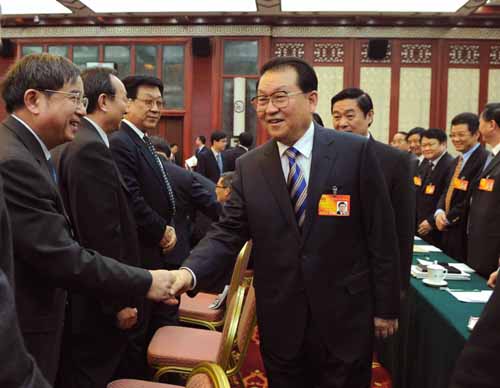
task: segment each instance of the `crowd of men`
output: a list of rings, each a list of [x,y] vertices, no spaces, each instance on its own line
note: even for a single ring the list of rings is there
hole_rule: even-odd
[[[376,110],[368,93],[356,88],[344,89],[331,98],[332,131],[312,119],[318,104],[318,81],[312,66],[297,58],[275,58],[263,65],[253,105],[260,123],[272,140],[252,150],[254,140],[249,133],[241,133],[238,146],[227,149],[228,137],[225,132],[213,131],[208,148],[204,135],[196,137],[195,172],[179,167],[181,162],[163,138],[154,136],[164,107],[162,80],[151,76],[133,75],[120,80],[112,70],[97,68],[81,72],[68,59],[48,54],[34,54],[18,60],[5,75],[1,90],[8,116],[0,126],[0,310],[0,351],[10,359],[0,367],[1,387],[105,387],[108,382],[119,377],[149,378],[145,349],[158,327],[178,324],[178,299],[183,292],[218,289],[230,273],[239,250],[247,240],[253,239],[252,260],[262,355],[271,388],[338,387],[369,387],[373,346],[397,333],[399,312],[405,306],[415,233],[471,267],[494,283],[500,252],[500,239],[496,228],[500,185],[494,185],[500,170],[500,104],[488,104],[480,116],[462,112],[451,121],[450,137],[459,157],[448,155],[446,130],[416,128],[407,133],[397,132],[391,147],[375,139],[369,131]],[[477,348],[485,347],[481,333],[495,327],[500,310],[495,293],[470,342]],[[476,361],[477,351],[464,350],[466,361],[474,365],[499,350],[493,341]],[[455,387],[479,387],[467,383],[475,380],[467,370],[457,369]],[[480,140],[493,147],[487,152]]]

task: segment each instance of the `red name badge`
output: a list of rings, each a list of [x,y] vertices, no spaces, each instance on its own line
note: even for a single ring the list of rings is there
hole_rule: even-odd
[[[494,179],[482,178],[480,181],[479,186],[479,190],[490,192],[494,191],[493,190],[494,184]]]
[[[469,182],[468,181],[463,179],[455,178],[454,181],[453,185],[454,189],[460,190],[463,191],[467,191],[468,186]]]
[[[433,195],[435,191],[435,185],[430,184],[425,187],[425,194],[428,195]]]
[[[420,176],[415,176],[413,177],[414,185],[419,187],[422,186],[422,180]]]
[[[320,198],[318,206],[318,216],[337,216],[344,217],[350,215],[350,195],[343,195],[323,194]]]

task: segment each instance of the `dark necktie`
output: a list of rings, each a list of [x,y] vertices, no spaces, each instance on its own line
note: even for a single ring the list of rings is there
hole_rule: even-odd
[[[170,183],[169,179],[162,163],[159,157],[154,148],[154,146],[148,136],[145,135],[143,138],[148,150],[152,156],[155,160],[161,172],[162,178],[168,194],[169,203],[170,207],[170,214],[175,217],[176,210],[175,199],[172,187]]]
[[[305,220],[307,193],[307,186],[304,175],[296,161],[297,157],[300,153],[296,148],[290,147],[285,152],[289,162],[289,166],[290,170],[288,175],[287,184],[298,226],[301,228]]]
[[[47,165],[50,173],[53,180],[56,185],[58,184],[57,173],[54,165],[51,158],[49,157],[47,160]]]

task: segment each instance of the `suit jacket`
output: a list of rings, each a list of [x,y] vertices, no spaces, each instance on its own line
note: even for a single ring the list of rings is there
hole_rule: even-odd
[[[201,150],[200,150],[197,156],[197,161],[196,172],[206,177],[211,180],[215,183],[217,183],[219,179],[221,174],[214,154],[210,148],[205,147]],[[223,153],[220,153],[224,171],[224,157]]]
[[[455,368],[451,378],[450,388],[498,388],[500,379],[500,369],[498,366],[498,354],[500,347],[500,291],[498,283],[490,299],[482,311],[481,315],[455,364]]]
[[[472,196],[469,214],[468,237],[467,263],[481,275],[487,278],[491,273],[498,268],[498,262],[500,255],[500,152],[479,175],[472,188]],[[480,179],[494,179],[493,191],[490,192],[479,189]]]
[[[443,192],[447,190],[447,178],[454,158],[449,154],[446,151],[433,170],[430,163],[427,164],[422,179],[422,185],[417,188],[416,214],[417,226],[426,219],[433,228],[433,230],[425,236],[421,236],[423,239],[431,244],[441,247],[441,232],[438,231],[435,224],[434,214],[437,208],[438,202]],[[426,195],[426,187],[434,186],[433,191]]]
[[[301,233],[297,225],[282,169],[276,142],[273,140],[247,153],[238,160],[231,198],[225,206],[221,221],[214,224],[205,238],[198,244],[184,264],[195,272],[198,289],[216,288],[213,283],[221,271],[231,269],[239,250],[247,239],[253,239],[254,282],[257,298],[257,312],[263,349],[272,349],[271,353],[283,358],[294,357],[300,354],[307,322],[310,316],[330,353],[343,360],[354,360],[372,353],[373,317],[397,318],[399,306],[399,264],[393,213],[382,173],[372,150],[373,145],[362,137],[315,126],[305,221]],[[332,194],[332,186],[337,186],[338,195],[350,195],[350,217],[318,216],[318,204],[322,194]]]
[[[448,255],[460,261],[465,261],[467,249],[466,246],[467,234],[466,236],[467,214],[469,207],[470,192],[474,181],[480,173],[483,167],[488,154],[489,153],[480,145],[471,155],[462,169],[458,177],[468,182],[468,186],[466,190],[454,189],[452,193],[449,212],[446,214],[449,224],[446,229],[442,233],[442,247],[444,252]],[[456,167],[459,160],[457,156],[450,167],[450,169],[443,192],[436,208],[445,210],[446,199],[446,195]]]
[[[161,251],[160,242],[163,237],[166,226],[172,222],[170,210],[168,193],[163,180],[161,170],[157,163],[156,159],[152,156],[143,140],[123,121],[119,130],[110,136],[110,149],[128,189],[130,202],[138,229],[138,234],[141,252],[142,263],[146,268],[155,269],[163,268],[165,257]]]
[[[93,125],[84,118],[74,140],[52,150],[52,156],[57,168],[59,188],[73,227],[75,237],[81,245],[93,249],[127,264],[140,267],[140,253],[135,221],[128,203],[128,190],[123,180],[108,148]],[[62,375],[65,387],[73,386],[71,380],[79,381],[78,386],[105,386],[112,378],[127,343],[125,333],[116,327],[116,314],[123,308],[128,306],[141,308],[140,301],[132,298],[104,299],[81,293],[71,293],[71,327],[67,329],[69,334],[68,341],[64,345],[70,353],[66,355],[67,360],[63,360]],[[91,361],[85,355],[94,352],[95,356]],[[94,341],[88,341],[89,334],[94,337]],[[99,363],[99,368],[95,368],[95,363]],[[81,376],[82,371],[86,376]]]
[[[2,358],[0,365],[0,386],[4,388],[50,388],[49,384],[43,377],[41,372],[32,357],[27,352],[19,327],[15,304],[14,293],[14,283],[12,241],[12,237],[10,227],[10,221],[7,212],[3,195],[3,184],[0,176],[0,354]]]
[[[416,200],[415,187],[413,183],[412,162],[410,155],[375,140],[371,137],[373,144],[373,148],[381,167],[389,193],[394,214],[396,226],[400,259],[401,281],[401,287],[403,291],[407,290],[409,286],[410,270],[413,252],[413,247],[415,231],[415,214]]]
[[[200,211],[213,221],[217,220],[221,210],[221,206],[211,192],[204,187],[195,177],[193,173],[177,166],[163,158],[162,161],[165,169],[171,178],[176,201],[176,213],[174,219],[176,229],[177,241],[176,245],[173,250],[166,255],[165,261],[171,266],[179,266],[188,256],[191,249],[190,243],[191,225],[191,216],[194,211]]]
[[[224,172],[229,171],[234,171],[235,169],[235,165],[237,157],[238,158],[247,152],[247,150],[239,145],[237,146],[229,149],[223,152],[224,170]]]
[[[66,289],[88,293],[97,296],[145,296],[151,284],[151,275],[142,269],[125,266],[94,251],[83,248],[73,238],[70,223],[66,216],[62,199],[52,177],[44,154],[40,145],[28,129],[13,117],[8,117],[0,126],[0,171],[4,180],[5,197],[12,224],[16,290],[16,300],[21,328],[28,350],[32,353],[49,383],[54,381],[57,366],[66,298]]]

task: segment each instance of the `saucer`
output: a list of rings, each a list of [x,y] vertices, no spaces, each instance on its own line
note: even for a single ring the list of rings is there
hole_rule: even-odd
[[[429,286],[434,287],[440,287],[448,285],[448,282],[444,280],[443,280],[439,282],[432,282],[428,279],[425,278],[421,281],[423,281],[423,283]]]

